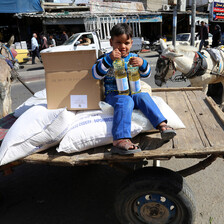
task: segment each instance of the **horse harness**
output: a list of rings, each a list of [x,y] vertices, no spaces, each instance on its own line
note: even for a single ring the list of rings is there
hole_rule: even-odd
[[[14,67],[14,61],[15,63],[14,57],[11,51],[5,44],[1,43],[0,44],[0,58],[4,59],[10,67],[12,70]],[[10,58],[2,55],[2,49],[4,48],[6,50],[7,54],[11,56],[12,60],[8,59]]]
[[[10,67],[11,69],[11,81],[16,80],[14,79],[18,79],[25,87],[26,88],[30,91],[33,96],[34,94],[34,93],[20,78],[18,73],[14,67],[14,64],[17,60],[16,61],[11,51],[5,44],[1,43],[0,44],[0,58],[4,59]],[[11,61],[10,59],[6,57],[1,54],[3,47],[7,52],[7,53],[11,55],[12,59]]]
[[[207,67],[207,63],[205,58],[207,58],[206,56],[199,52],[197,52],[195,53],[194,62],[194,67],[186,74],[183,75],[187,78],[192,78],[196,76],[201,76],[206,73]],[[219,64],[219,60],[217,60],[217,58],[214,54],[210,49],[206,49],[206,50],[214,61],[215,61],[218,66]],[[219,72],[215,72],[213,71],[214,67],[210,72],[211,75],[222,76],[224,76],[224,75]]]
[[[189,79],[190,78],[197,77],[195,76],[200,76],[204,75],[207,69],[207,63],[205,58],[207,57],[203,55],[199,52],[195,52],[195,56],[193,61],[193,65],[194,65],[192,69],[186,74],[184,74],[185,77]]]
[[[195,54],[193,62],[193,67],[187,74],[183,74],[175,76],[173,79],[171,77],[170,80],[175,82],[186,81],[186,79],[188,79],[201,76],[205,74],[208,66],[206,60],[207,57],[200,52],[195,52]],[[157,64],[156,68],[163,68],[162,70],[158,70],[156,69],[158,74],[155,75],[155,79],[157,82],[160,81],[160,87],[162,84],[162,82],[165,82],[165,77],[169,70],[172,69],[174,70],[174,74],[175,72],[175,67],[173,61],[170,59],[165,58],[165,59],[160,57],[157,62]],[[211,74],[213,75],[224,76],[222,74],[211,71],[210,75]],[[207,51],[210,55],[212,59],[218,63],[214,57],[215,56],[210,53],[212,52]]]
[[[205,57],[207,57],[203,55],[199,52],[195,52],[195,54],[193,62],[194,65],[192,69],[186,74],[182,74],[175,77],[175,78],[171,80],[174,81],[178,82],[183,80],[186,81],[186,79],[192,78],[197,76],[201,76],[206,73],[207,67],[207,63]],[[167,74],[168,70],[170,69],[174,69],[174,74],[175,72],[175,67],[172,60],[169,59],[159,58],[157,62],[157,66],[155,67],[166,67],[159,73],[166,74]],[[155,78],[156,80],[159,79],[163,82],[165,82],[165,76],[160,76],[156,75]],[[168,60],[167,61],[167,62],[164,61]]]

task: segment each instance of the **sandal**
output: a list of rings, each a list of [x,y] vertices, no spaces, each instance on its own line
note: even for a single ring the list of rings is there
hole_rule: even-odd
[[[173,138],[175,138],[173,137],[177,135],[176,134],[175,130],[171,127],[167,125],[162,125],[158,127],[161,134],[161,138],[164,140],[169,140]],[[164,128],[166,128],[165,130],[161,130]]]
[[[111,151],[112,154],[117,154],[124,155],[133,154],[139,152],[141,152],[141,149],[130,141],[130,139],[121,139],[117,142],[116,146],[112,146]],[[131,148],[134,147],[133,149]]]

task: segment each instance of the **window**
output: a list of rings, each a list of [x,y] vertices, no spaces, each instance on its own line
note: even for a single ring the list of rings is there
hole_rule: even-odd
[[[189,41],[190,37],[190,34],[179,34],[176,36],[176,40],[179,41]]]

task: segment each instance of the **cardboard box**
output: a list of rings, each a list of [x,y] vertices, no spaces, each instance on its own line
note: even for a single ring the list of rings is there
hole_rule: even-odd
[[[21,49],[21,45],[20,42],[15,42],[15,49]]]
[[[102,98],[101,91],[100,81],[93,78],[91,71],[92,67],[96,61],[96,55],[95,50],[90,50],[86,51],[76,51],[60,52],[42,53],[41,55],[43,62],[45,70],[45,79],[48,105],[48,109],[55,109],[60,108],[67,107],[68,110],[88,110],[99,109],[99,102]]]
[[[26,41],[22,41],[20,42],[21,44],[21,48],[23,49],[27,49],[27,45]]]

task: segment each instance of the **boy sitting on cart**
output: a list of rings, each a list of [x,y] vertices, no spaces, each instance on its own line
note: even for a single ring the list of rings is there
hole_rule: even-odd
[[[160,111],[159,109],[148,93],[142,92],[126,95],[119,94],[116,83],[115,76],[113,75],[113,62],[117,59],[123,58],[125,62],[125,68],[127,72],[127,64],[130,63],[134,67],[139,67],[140,77],[145,78],[151,76],[151,68],[147,61],[143,59],[136,54],[130,52],[133,43],[132,36],[132,29],[127,23],[121,23],[116,25],[111,29],[110,34],[111,36],[110,43],[114,50],[99,57],[97,61],[92,68],[92,74],[95,79],[104,79],[105,95],[105,101],[114,107],[114,111],[113,126],[112,130],[113,140],[113,146],[111,150],[112,153],[117,153],[122,155],[129,154],[133,154],[141,151],[140,148],[131,142],[131,118],[133,109],[140,109],[152,124],[154,128],[159,129],[163,140],[170,140],[177,134],[171,127],[167,125],[167,120]]]

